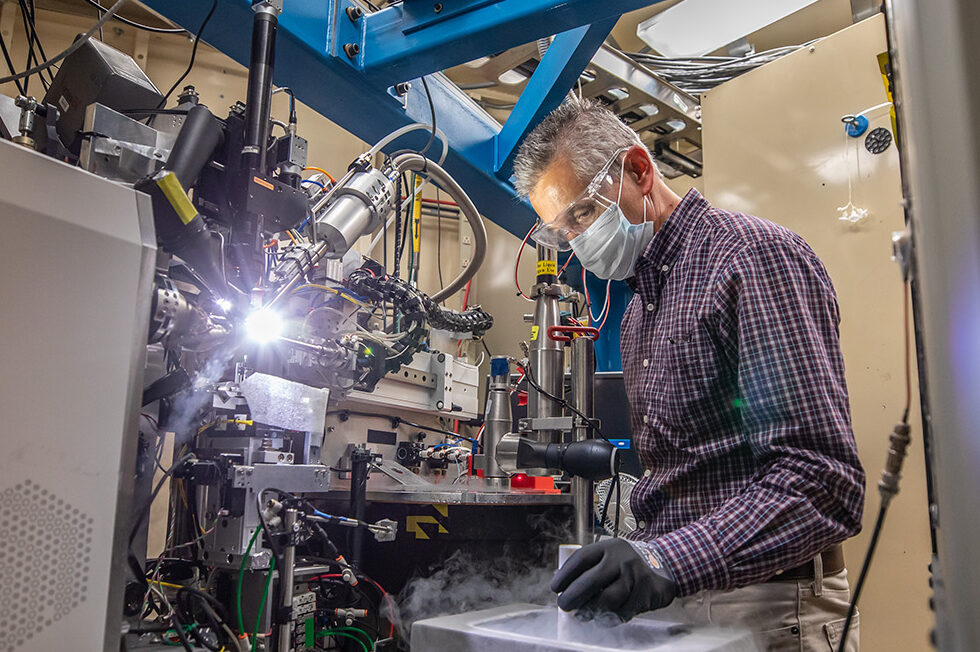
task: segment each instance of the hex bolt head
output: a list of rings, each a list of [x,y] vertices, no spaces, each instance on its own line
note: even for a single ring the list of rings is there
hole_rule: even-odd
[[[343,49],[348,58],[353,59],[359,54],[360,50],[359,45],[355,43],[348,43],[343,46]]]
[[[346,14],[351,21],[356,23],[363,14],[363,12],[360,7],[354,6],[349,6],[346,10]]]

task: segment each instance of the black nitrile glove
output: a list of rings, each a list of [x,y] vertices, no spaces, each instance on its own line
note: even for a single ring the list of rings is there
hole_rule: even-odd
[[[608,539],[581,548],[557,571],[551,583],[551,589],[561,594],[558,599],[558,606],[565,611],[577,611],[587,618],[601,612],[612,612],[626,622],[639,613],[665,607],[676,597],[677,587],[672,575],[655,553],[645,548],[641,552],[624,539]],[[649,562],[641,557],[644,553],[650,557]]]

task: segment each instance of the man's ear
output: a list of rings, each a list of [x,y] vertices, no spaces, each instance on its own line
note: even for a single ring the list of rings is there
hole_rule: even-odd
[[[649,194],[652,190],[658,175],[657,170],[646,148],[639,145],[634,145],[625,153],[625,172],[633,177],[643,195]]]

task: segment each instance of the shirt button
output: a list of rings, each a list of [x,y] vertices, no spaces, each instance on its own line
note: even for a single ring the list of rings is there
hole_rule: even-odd
[[[644,472],[644,477],[649,477],[652,475],[652,471],[650,469],[646,469]]]
[[[661,271],[666,274],[669,270],[669,266],[665,264],[661,267]]]
[[[641,520],[637,522],[637,525],[640,530],[641,530],[645,529],[646,525],[645,521]]]
[[[643,418],[643,422],[644,424],[648,424],[649,423],[649,419],[648,415],[644,415]]]
[[[649,365],[649,359],[643,359],[642,363],[643,367],[648,367]]]
[[[654,304],[650,303],[649,302],[646,306],[646,310],[649,311],[653,311],[654,309]]]

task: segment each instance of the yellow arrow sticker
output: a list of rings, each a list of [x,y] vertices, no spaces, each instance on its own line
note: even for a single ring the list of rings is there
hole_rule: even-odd
[[[533,325],[531,328],[530,340],[535,341],[538,337],[539,332],[540,328],[538,325]]]
[[[415,533],[416,539],[430,539],[430,536],[425,532],[421,526],[423,524],[435,524],[438,526],[437,533],[444,534],[448,534],[448,530],[432,516],[408,516],[406,519],[406,531]]]

